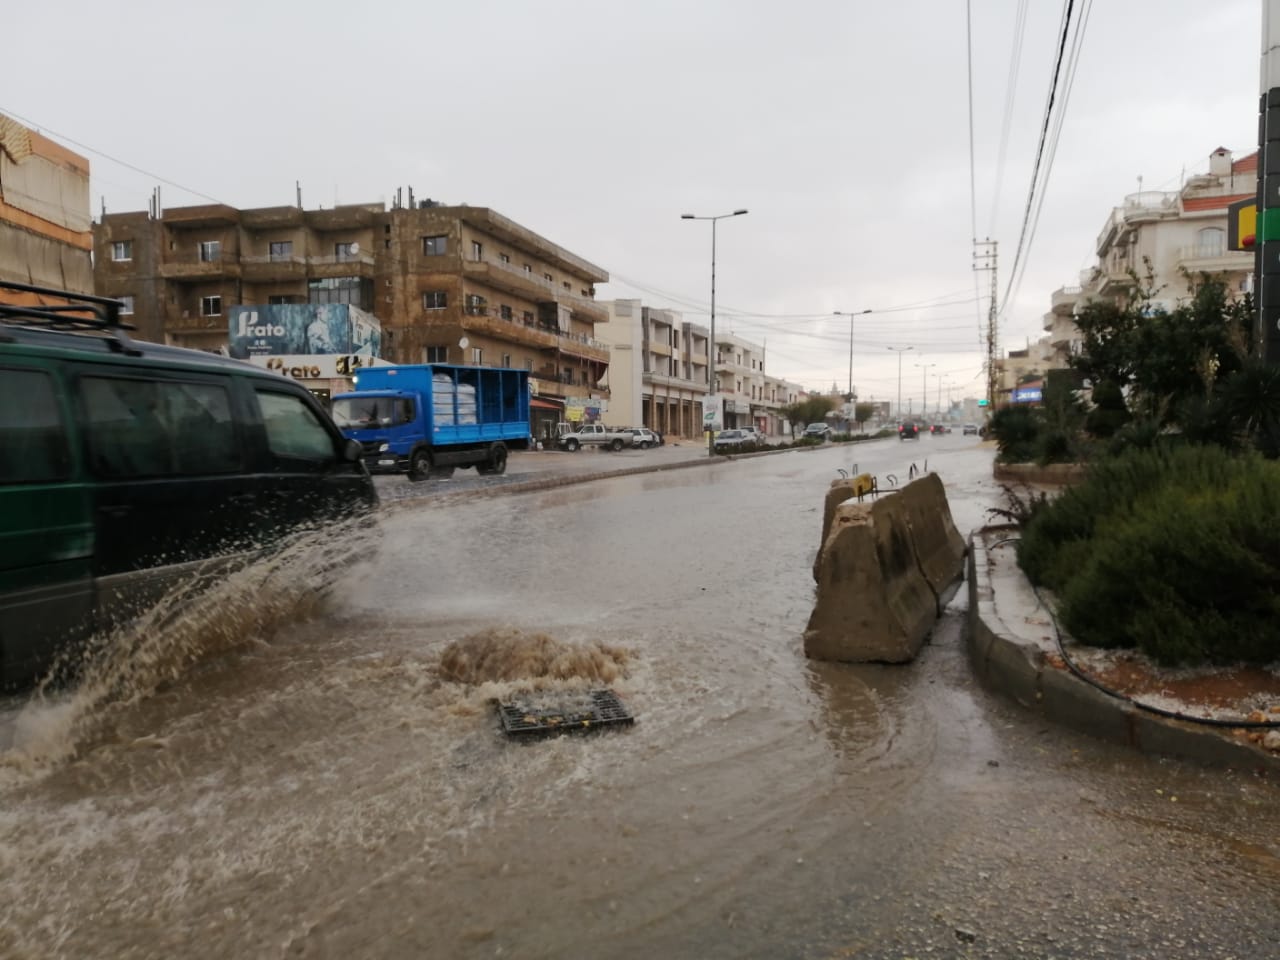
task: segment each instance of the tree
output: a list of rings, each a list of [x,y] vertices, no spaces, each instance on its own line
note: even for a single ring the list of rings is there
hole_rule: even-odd
[[[856,403],[854,410],[854,417],[859,426],[860,432],[863,428],[863,425],[872,417],[876,409],[875,404],[869,403]]]
[[[797,436],[802,432],[805,425],[817,422],[824,422],[826,417],[835,407],[836,399],[830,396],[818,395],[811,395],[803,400],[782,407],[779,412],[791,424],[793,435]]]

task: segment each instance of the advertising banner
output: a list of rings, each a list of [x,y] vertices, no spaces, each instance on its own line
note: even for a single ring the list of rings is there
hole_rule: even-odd
[[[607,411],[607,400],[595,398],[569,397],[565,399],[565,419],[570,422],[594,422],[600,419],[602,414]]]
[[[336,355],[380,356],[381,343],[380,323],[373,315],[348,304],[273,304],[236,306],[229,309],[229,355],[241,359],[257,356],[284,355],[301,356]]]
[[[247,360],[254,365],[303,381],[349,378],[356,376],[360,370],[368,367],[387,365],[387,361],[360,355],[346,354],[342,355],[287,355],[251,356]]]
[[[717,432],[723,429],[722,400],[721,395],[710,394],[703,397],[703,432],[710,431]]]

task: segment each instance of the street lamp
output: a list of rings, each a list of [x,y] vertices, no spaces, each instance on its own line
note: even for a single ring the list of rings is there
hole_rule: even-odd
[[[937,365],[936,363],[922,363],[914,365],[922,369],[922,417],[927,418],[927,385],[928,369]]]
[[[861,311],[849,312],[834,311],[836,316],[848,316],[850,321],[849,358],[848,393],[850,404],[854,399],[854,395],[852,377],[853,355],[854,327],[854,318],[860,314],[868,314],[873,311],[870,309],[865,309]]]
[[[690,220],[709,220],[712,224],[711,277],[710,334],[708,353],[708,394],[716,397],[716,404],[720,403],[714,384],[715,349],[715,271],[716,225],[718,220],[747,214],[748,210],[743,208],[724,215],[702,216],[687,213],[681,215],[681,219]],[[708,455],[714,455],[714,438],[713,431],[708,431]]]
[[[901,386],[902,364],[902,353],[909,350],[913,349],[912,345],[904,347],[887,347],[887,349],[898,353],[898,376],[897,397],[896,406],[894,412],[896,418],[901,419]]]

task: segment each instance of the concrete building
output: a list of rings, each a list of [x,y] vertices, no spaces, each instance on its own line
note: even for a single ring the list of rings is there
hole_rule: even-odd
[[[222,204],[162,209],[157,195],[150,211],[107,214],[94,226],[95,276],[99,293],[129,299],[141,338],[196,348],[221,350],[228,342],[228,315],[233,306],[350,304],[377,317],[382,331],[381,356],[398,363],[442,362],[523,368],[532,372],[537,407],[554,420],[568,398],[608,397],[601,383],[610,360],[606,346],[595,337],[595,325],[608,319],[608,310],[594,299],[595,285],[609,279],[604,270],[488,208],[440,205],[429,200],[414,205],[411,190],[409,205],[356,204],[312,211],[290,206],[239,210]]]
[[[684,321],[677,311],[649,307],[634,299],[618,299],[608,304],[609,320],[596,326],[596,336],[610,348],[611,357],[608,375],[609,405],[603,420],[613,426],[642,425],[670,437],[690,439],[702,436],[702,402],[707,393],[707,352],[708,334],[705,327]]]
[[[12,119],[0,114],[0,280],[63,289],[82,294],[94,293],[89,176],[89,161]],[[17,303],[17,295],[9,295],[6,300]]]
[[[1155,290],[1151,307],[1171,310],[1191,297],[1189,279],[1204,273],[1224,279],[1230,289],[1240,294],[1252,289],[1254,253],[1227,249],[1228,205],[1256,195],[1257,153],[1234,160],[1230,151],[1220,147],[1209,156],[1209,172],[1188,177],[1178,191],[1141,191],[1130,195],[1110,213],[1095,242],[1096,265],[1082,272],[1078,284],[1065,285],[1052,293],[1050,311],[1044,315],[1045,340],[1051,349],[1050,367],[1065,367],[1069,356],[1079,348],[1079,331],[1071,320],[1079,306],[1090,299],[1107,298],[1122,302],[1133,293],[1138,282]]]

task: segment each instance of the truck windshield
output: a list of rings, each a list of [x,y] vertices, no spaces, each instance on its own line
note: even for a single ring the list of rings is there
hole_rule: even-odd
[[[333,400],[332,415],[335,422],[340,428],[367,428],[393,426],[410,422],[414,419],[413,401],[405,398],[383,397],[346,397]]]

